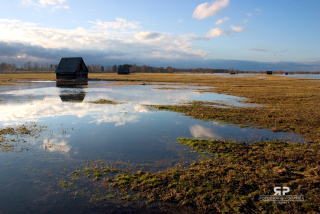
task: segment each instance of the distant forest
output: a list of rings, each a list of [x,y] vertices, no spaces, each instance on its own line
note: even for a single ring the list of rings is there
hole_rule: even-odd
[[[265,73],[265,71],[244,71],[231,68],[227,69],[198,68],[174,68],[169,66],[165,68],[163,67],[155,67],[143,65],[138,67],[136,64],[129,64],[132,66],[129,68],[131,73],[178,73],[182,72],[195,73],[236,73],[234,74],[243,73]],[[46,63],[42,64],[35,62],[29,61],[25,63],[20,67],[16,66],[16,64],[4,63],[4,62],[0,64],[0,73],[54,73],[58,65],[59,64],[52,64]],[[91,73],[116,73],[118,69],[118,65],[107,65],[107,66],[91,64],[92,65],[87,65],[87,67]],[[289,71],[288,74],[320,74],[320,71],[309,72],[307,71]],[[276,74],[282,74],[286,72],[280,70],[278,71],[272,71]]]

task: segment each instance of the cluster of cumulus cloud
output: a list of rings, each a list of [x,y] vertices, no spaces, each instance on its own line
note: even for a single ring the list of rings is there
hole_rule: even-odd
[[[203,40],[207,41],[215,37],[233,35],[240,33],[246,30],[246,26],[238,26],[232,25],[227,29],[220,29],[219,26],[230,21],[230,17],[226,17],[216,20],[215,24],[217,27],[209,29],[205,35],[197,35],[193,33],[175,36],[171,33],[166,32],[148,31],[138,31],[143,26],[140,22],[132,20],[131,21],[117,17],[114,21],[92,20],[88,20],[92,27],[88,28],[78,27],[74,29],[64,29],[44,27],[37,23],[24,22],[20,20],[4,19],[0,19],[0,61],[16,63],[20,65],[27,61],[31,61],[57,63],[62,56],[82,56],[87,62],[108,65],[123,63],[127,63],[146,64],[154,66],[195,67],[213,67],[227,68],[231,66],[229,61],[223,60],[204,60],[211,53],[208,51],[194,48],[194,40]],[[217,0],[198,5],[193,12],[192,17],[199,20],[218,15],[220,11],[229,6],[229,0]],[[69,9],[67,0],[22,0],[23,4],[30,6],[42,8],[49,8],[53,12],[58,9]],[[234,65],[240,69],[247,70],[254,66],[241,67]],[[247,64],[256,65],[257,63],[248,62]],[[249,20],[247,19],[243,21],[244,25]],[[250,17],[253,14],[245,14]],[[239,61],[231,61],[237,64]],[[227,63],[227,67],[222,67]],[[260,69],[256,66],[255,70]]]
[[[220,36],[225,36],[229,34],[231,30],[222,30],[218,28],[211,29],[205,36],[197,36],[194,34],[180,35],[178,38],[170,33],[165,32],[143,31],[137,31],[141,26],[140,22],[127,20],[122,18],[116,18],[116,21],[88,20],[93,26],[89,29],[79,27],[75,29],[59,29],[40,27],[39,24],[26,22],[18,20],[0,19],[0,30],[2,33],[0,36],[0,42],[11,43],[21,43],[27,46],[40,46],[46,49],[59,49],[103,51],[107,57],[120,58],[129,58],[133,56],[140,58],[151,58],[184,59],[201,59],[209,54],[209,51],[199,50],[194,50],[192,40],[202,39],[207,40],[213,37]],[[192,16],[197,19],[202,19],[215,15],[229,4],[229,0],[220,0],[210,3],[205,3],[197,6]],[[67,0],[23,0],[23,4],[38,7],[49,7],[53,10],[61,8],[68,9]],[[36,57],[23,52],[15,56],[18,58]],[[244,27],[231,26],[232,30],[236,32],[244,31]],[[217,21],[217,24],[221,24],[229,18]]]

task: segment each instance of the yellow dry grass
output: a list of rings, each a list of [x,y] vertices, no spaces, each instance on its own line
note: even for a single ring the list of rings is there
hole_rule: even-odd
[[[27,80],[25,81],[34,80],[52,80],[52,81],[56,80],[56,76],[55,73],[46,74],[42,73],[41,74],[35,73],[29,73],[27,74],[0,74],[0,85],[13,85],[18,84],[14,81],[21,80]]]

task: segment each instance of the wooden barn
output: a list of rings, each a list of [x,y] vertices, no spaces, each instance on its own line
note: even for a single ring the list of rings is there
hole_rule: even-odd
[[[88,69],[85,64],[82,58],[83,57],[70,57],[66,58],[62,58],[55,72],[56,74],[56,78],[59,79],[87,79],[88,77]]]
[[[271,74],[274,72],[270,71],[265,72],[269,75],[273,75]]]

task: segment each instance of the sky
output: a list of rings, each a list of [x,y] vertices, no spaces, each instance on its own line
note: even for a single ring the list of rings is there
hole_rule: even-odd
[[[43,63],[47,62],[58,64],[61,57],[83,57],[86,64],[99,64],[104,66],[125,63],[158,67],[195,68],[214,68],[247,70],[320,71],[320,0],[216,0],[212,1],[192,0],[157,1],[153,0],[119,0],[115,1],[101,0],[0,0],[0,62],[14,63],[21,65],[28,61]]]

